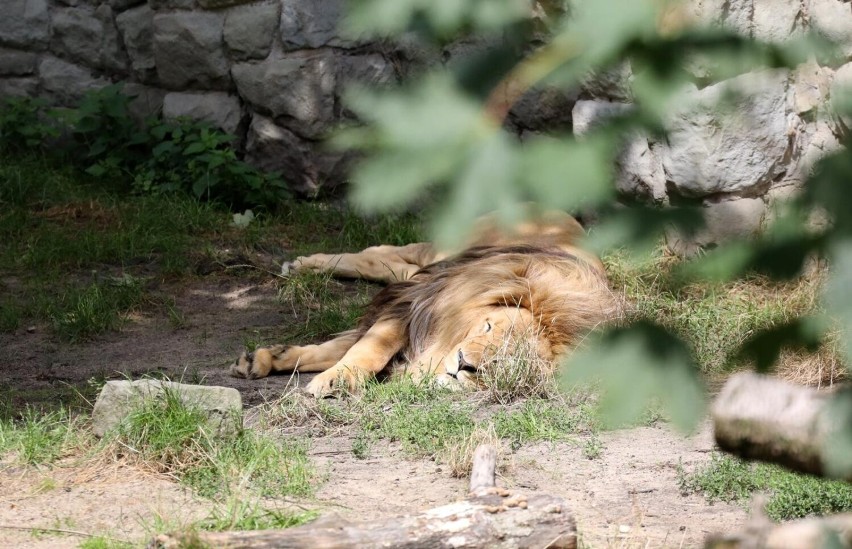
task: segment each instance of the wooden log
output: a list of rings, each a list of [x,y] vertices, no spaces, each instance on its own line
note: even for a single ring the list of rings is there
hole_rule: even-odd
[[[475,449],[472,463],[470,483],[470,493],[474,495],[478,495],[482,492],[486,492],[490,489],[496,487],[496,469],[497,451],[494,446],[486,444],[481,444]]]
[[[852,512],[820,518],[808,518],[781,524],[773,524],[758,528],[746,528],[742,533],[713,536],[707,539],[706,549],[807,549],[823,547],[852,547]],[[826,543],[832,538],[838,544],[830,545]]]
[[[721,449],[748,460],[760,460],[779,464],[792,470],[823,476],[835,476],[827,464],[826,445],[836,433],[852,427],[831,416],[829,408],[830,393],[796,385],[773,378],[743,371],[730,377],[712,405],[711,412],[716,442]],[[836,476],[851,482],[852,475]]]
[[[335,518],[327,518],[292,529],[236,532],[200,532],[160,535],[148,545],[149,549],[165,549],[201,545],[234,549],[292,548],[297,549],[380,548],[393,547],[413,549],[450,547],[457,548],[536,548],[575,549],[577,545],[576,524],[563,498],[543,494],[523,495],[496,487],[496,451],[493,447],[481,446],[475,451],[470,485],[471,491],[469,499],[431,509],[417,514],[355,522],[348,522]]]

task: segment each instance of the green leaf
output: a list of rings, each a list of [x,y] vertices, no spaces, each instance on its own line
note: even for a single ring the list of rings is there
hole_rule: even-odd
[[[597,205],[615,196],[612,175],[613,144],[611,139],[599,137],[586,140],[541,138],[526,142],[521,150],[521,170],[524,184],[530,191],[534,199],[555,208],[578,210],[591,205]]]
[[[193,142],[188,146],[184,149],[183,154],[186,155],[190,155],[197,154],[206,150],[207,146],[201,142]]]
[[[601,407],[605,422],[611,426],[619,426],[636,421],[652,402],[659,401],[676,427],[685,432],[692,430],[702,418],[705,410],[705,392],[695,363],[686,344],[663,327],[646,321],[640,321],[628,327],[612,329],[594,338],[593,342],[570,357],[562,375],[562,384],[590,383],[599,382],[602,388]]]

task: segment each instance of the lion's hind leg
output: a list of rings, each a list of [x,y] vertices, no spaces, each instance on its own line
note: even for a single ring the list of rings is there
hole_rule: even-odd
[[[355,278],[387,283],[408,279],[413,273],[434,260],[435,256],[434,248],[429,243],[417,243],[404,246],[393,246],[385,245],[371,247],[357,253],[331,254],[317,254],[296,258],[292,263],[285,263],[282,267],[282,275],[288,275],[301,272],[329,272],[338,277]]]
[[[318,372],[325,371],[339,361],[359,338],[360,332],[353,330],[344,333],[333,339],[324,343],[316,345],[293,346],[277,345],[259,348],[252,352],[245,352],[231,365],[230,372],[232,376],[253,379],[263,378],[274,372],[298,371],[303,372]]]

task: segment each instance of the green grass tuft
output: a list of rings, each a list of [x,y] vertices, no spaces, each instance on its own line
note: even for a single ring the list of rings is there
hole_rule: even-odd
[[[735,502],[745,505],[755,492],[766,492],[769,497],[766,507],[767,515],[775,521],[852,511],[852,485],[843,481],[829,480],[791,472],[777,466],[758,463],[748,463],[730,456],[714,454],[709,464],[691,473],[679,470],[679,483],[684,493],[703,493],[709,502],[718,501]]]

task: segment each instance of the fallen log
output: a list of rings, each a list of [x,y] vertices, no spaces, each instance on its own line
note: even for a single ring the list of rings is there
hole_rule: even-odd
[[[197,544],[234,549],[260,549],[276,547],[333,549],[355,547],[363,548],[395,547],[412,549],[450,547],[457,548],[491,547],[575,549],[577,545],[576,524],[563,498],[543,494],[521,495],[497,487],[495,482],[496,450],[484,444],[475,451],[468,499],[431,509],[417,514],[355,522],[328,519],[285,530],[202,532],[160,535],[149,544],[148,548],[169,549]]]
[[[731,375],[712,405],[711,412],[716,443],[722,450],[749,460],[759,460],[779,464],[791,470],[852,481],[852,474],[836,476],[828,466],[827,444],[839,431],[850,429],[852,425],[844,425],[842,420],[831,415],[829,404],[832,394],[792,384],[777,379],[748,372]]]

